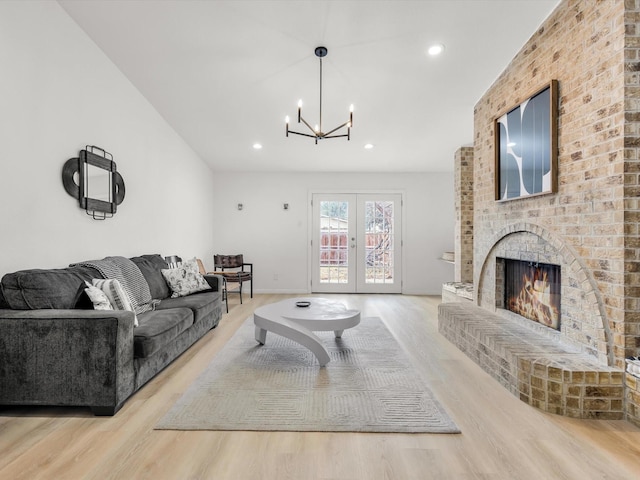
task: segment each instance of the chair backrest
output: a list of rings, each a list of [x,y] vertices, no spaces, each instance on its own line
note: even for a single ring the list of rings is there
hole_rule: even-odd
[[[215,268],[227,269],[228,268],[241,268],[244,262],[242,254],[234,255],[220,255],[216,254],[214,257],[214,262]]]
[[[176,255],[170,255],[172,256],[167,256],[166,255],[165,260],[170,268],[175,268],[181,265],[182,263],[182,258]]]
[[[203,262],[198,258],[199,259],[196,259],[200,274],[203,275],[204,275],[207,273],[204,266]]]

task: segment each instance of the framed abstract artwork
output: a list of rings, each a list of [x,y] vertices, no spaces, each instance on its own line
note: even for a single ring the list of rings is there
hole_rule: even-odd
[[[557,152],[558,84],[557,80],[553,80],[519,105],[497,118],[494,123],[495,141],[495,200],[502,201],[557,192]]]

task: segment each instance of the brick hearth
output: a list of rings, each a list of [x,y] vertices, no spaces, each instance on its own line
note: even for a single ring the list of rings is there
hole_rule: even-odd
[[[577,418],[624,419],[623,404],[624,395],[623,374],[619,369],[600,365],[590,356],[534,330],[527,325],[497,316],[468,302],[442,303],[439,307],[439,332],[455,345],[495,379],[523,401],[546,412]]]

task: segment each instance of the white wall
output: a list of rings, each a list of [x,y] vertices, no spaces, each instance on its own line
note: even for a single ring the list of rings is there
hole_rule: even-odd
[[[210,257],[214,216],[212,189],[213,173],[170,127],[102,52],[54,1],[22,2],[1,1],[0,9],[0,274],[26,268],[65,266],[71,262],[111,255],[131,256],[144,253],[179,254],[186,256]],[[61,169],[67,159],[75,156],[88,144],[97,145],[112,153],[126,184],[126,197],[113,218],[102,221],[92,220],[65,191],[61,179]]]
[[[314,174],[216,173],[214,188],[216,207],[213,253],[228,254],[243,253],[246,261],[254,262],[255,268],[254,291],[261,293],[307,293],[309,289],[309,232],[310,210],[308,201],[310,193],[343,191],[352,193],[382,191],[403,192],[404,204],[403,294],[440,294],[442,282],[453,281],[453,266],[438,259],[444,251],[453,251],[454,211],[453,174],[428,174],[424,173],[398,174]],[[243,203],[243,211],[238,211],[237,203]],[[283,210],[283,203],[289,203],[289,210]],[[276,273],[279,280],[273,280]]]
[[[454,221],[453,176],[449,174],[267,174],[212,173],[134,87],[55,2],[43,1],[22,2],[0,1],[0,240],[0,275],[17,269],[62,267],[76,261],[112,255],[131,256],[144,253],[176,254],[201,257],[210,269],[213,253],[243,253],[256,264],[256,292],[308,292],[309,193],[325,191],[401,191],[404,195],[404,294],[439,294],[442,282],[453,280],[453,266],[437,259],[443,251],[452,250]],[[88,144],[98,145],[112,153],[126,184],[126,198],[112,219],[93,221],[64,190],[61,179],[62,165]],[[281,209],[284,202],[291,204],[288,212]],[[237,211],[237,202],[246,205],[242,212]]]

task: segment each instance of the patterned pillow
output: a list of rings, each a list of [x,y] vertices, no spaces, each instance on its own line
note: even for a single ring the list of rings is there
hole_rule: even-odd
[[[87,288],[84,289],[91,301],[95,310],[113,310],[113,306],[104,292],[100,289],[85,281]]]
[[[126,310],[134,313],[134,327],[138,326],[138,320],[131,302],[120,283],[117,279],[92,279],[92,285],[101,290],[107,296],[114,310]]]
[[[161,272],[172,291],[171,299],[184,296],[201,291],[208,290],[211,288],[200,272],[197,264],[197,260],[193,258],[182,263],[179,267],[172,269],[162,269]]]

